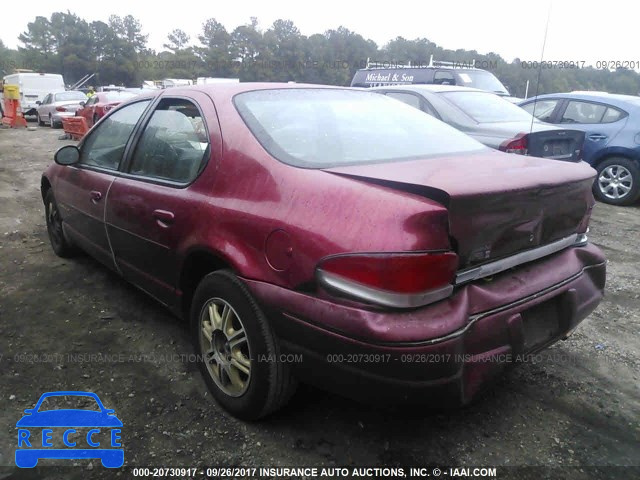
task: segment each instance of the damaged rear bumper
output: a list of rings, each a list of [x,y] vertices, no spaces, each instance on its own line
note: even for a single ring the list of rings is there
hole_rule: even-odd
[[[591,244],[566,250],[497,275],[489,281],[483,280],[459,287],[451,297],[438,303],[410,311],[371,310],[351,305],[344,305],[268,284],[247,280],[247,285],[268,312],[285,353],[301,354],[291,366],[304,380],[344,395],[369,401],[450,404],[466,404],[493,378],[508,366],[530,353],[539,351],[571,333],[597,306],[603,297],[606,273],[606,261],[598,248]]]

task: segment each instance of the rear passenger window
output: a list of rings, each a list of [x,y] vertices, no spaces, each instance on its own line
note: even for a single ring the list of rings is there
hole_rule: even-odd
[[[560,123],[567,124],[577,123],[584,124],[592,124],[601,123],[607,107],[606,106],[583,101],[569,101],[568,105],[561,119]]]
[[[608,107],[602,119],[602,123],[611,123],[615,122],[619,120],[625,116],[625,113],[621,111],[614,108]]]
[[[209,140],[205,124],[199,110],[194,103],[183,99],[169,99],[162,100],[152,115],[137,145],[132,161],[129,172],[136,175],[185,184],[195,180],[204,165],[209,145]]]

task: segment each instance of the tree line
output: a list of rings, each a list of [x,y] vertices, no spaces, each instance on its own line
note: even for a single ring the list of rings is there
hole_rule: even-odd
[[[382,46],[342,26],[309,36],[304,36],[291,20],[278,19],[266,29],[261,28],[256,17],[230,31],[212,17],[205,21],[200,32],[194,38],[180,28],[168,33],[166,42],[160,52],[150,48],[141,24],[134,16],[110,16],[107,22],[99,21],[89,22],[68,11],[53,13],[50,18],[37,16],[20,36],[18,49],[9,49],[0,40],[0,69],[4,75],[21,68],[62,74],[70,85],[89,73],[97,74],[90,83],[94,85],[114,84],[139,87],[143,80],[157,80],[165,78],[227,77],[238,78],[242,81],[289,81],[341,85],[349,85],[356,70],[365,66],[368,59],[393,64],[427,64],[432,55],[434,59],[476,64],[493,72],[509,89],[512,95],[523,97],[529,81],[529,95],[576,90],[597,90],[636,95],[640,94],[640,75],[632,68],[602,68],[571,62],[506,61],[496,53],[481,54],[474,50],[448,50],[424,38],[409,40],[399,36]],[[601,67],[611,67],[608,62]]]

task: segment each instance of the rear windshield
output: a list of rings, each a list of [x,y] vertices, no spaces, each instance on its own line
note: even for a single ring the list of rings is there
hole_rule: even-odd
[[[441,92],[440,95],[453,104],[474,120],[479,123],[512,122],[531,122],[532,118],[530,114],[516,105],[496,95],[487,92],[465,91],[453,91],[449,92]]]
[[[76,100],[80,101],[87,100],[86,96],[83,92],[77,91],[66,91],[68,92],[63,92],[55,94],[55,101],[72,101]]]
[[[453,72],[457,78],[457,84],[461,86],[476,88],[482,90],[499,94],[505,95],[509,94],[506,88],[492,73],[482,70],[469,70],[461,72]]]
[[[328,168],[337,166],[407,160],[446,154],[481,150],[487,147],[429,115],[403,103],[373,92],[333,89],[280,89],[248,92],[237,95],[234,100],[237,109],[249,128],[266,150],[280,161],[295,166],[309,168]]]
[[[122,102],[137,95],[131,92],[117,91],[113,91],[105,93],[106,99],[109,102]]]

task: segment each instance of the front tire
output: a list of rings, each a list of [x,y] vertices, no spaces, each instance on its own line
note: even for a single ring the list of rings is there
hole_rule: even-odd
[[[635,202],[640,195],[640,169],[637,163],[629,159],[621,157],[614,157],[606,160],[597,166],[597,176],[594,185],[594,194],[600,201],[614,205],[629,205]]]
[[[39,114],[37,114],[37,118],[38,124],[40,127],[44,127],[45,125],[45,123],[41,118]]]
[[[49,189],[45,195],[44,201],[45,205],[45,213],[47,229],[48,234],[52,248],[55,254],[63,258],[73,257],[77,252],[76,247],[68,241],[64,234],[62,224],[62,220],[52,189]]]
[[[191,308],[191,322],[192,336],[201,372],[213,396],[222,407],[238,418],[246,420],[256,420],[269,414],[283,406],[294,392],[296,383],[287,364],[280,361],[278,341],[266,317],[243,283],[231,271],[217,271],[204,277],[195,292]]]

